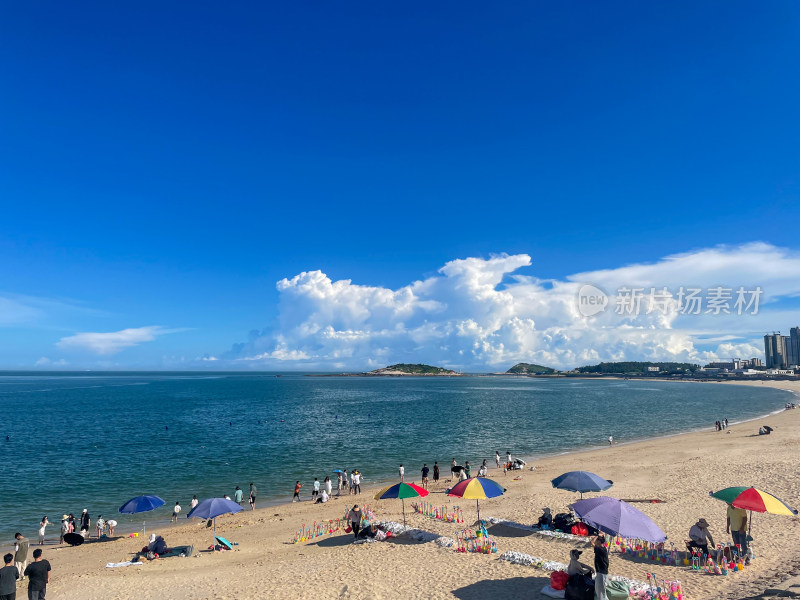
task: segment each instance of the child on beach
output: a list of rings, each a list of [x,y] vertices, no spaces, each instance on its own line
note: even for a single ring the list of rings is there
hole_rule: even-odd
[[[292,500],[292,502],[295,502],[295,497],[299,503],[300,501],[299,493],[301,488],[303,487],[299,480],[296,483]]]
[[[182,509],[178,501],[176,501],[173,511],[171,519],[171,522],[173,522],[177,523],[178,519],[178,516]]]
[[[40,523],[40,527],[38,532],[39,540],[38,540],[40,545],[44,545],[45,537],[45,533],[46,527],[50,524],[47,517],[45,515]]]
[[[97,536],[99,540],[102,537],[106,524],[105,520],[102,517],[102,515],[98,515],[98,518],[96,522]]]
[[[108,528],[108,533],[109,537],[113,537],[115,528],[117,526],[117,522],[114,520],[107,520],[106,524]]]
[[[311,495],[312,499],[312,501],[317,497],[319,496],[320,484],[318,480],[319,479],[315,477],[314,479],[312,491]]]
[[[61,528],[59,544],[64,544],[64,535],[70,531],[70,527],[68,515],[64,514],[62,518],[61,524]]]

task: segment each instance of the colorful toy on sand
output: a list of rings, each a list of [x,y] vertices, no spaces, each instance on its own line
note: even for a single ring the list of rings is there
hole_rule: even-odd
[[[440,521],[451,523],[464,523],[463,511],[457,506],[450,507],[443,505],[437,505],[431,502],[424,501],[417,503],[412,503],[413,510],[418,513]]]
[[[654,573],[646,573],[648,586],[646,589],[634,593],[631,597],[637,600],[685,600],[685,598],[680,581],[673,581],[663,580],[659,583]]]
[[[467,553],[476,553],[491,554],[499,552],[496,542],[490,538],[483,521],[482,520],[480,526],[477,530],[467,529],[463,530],[458,534],[455,549],[456,552]]]

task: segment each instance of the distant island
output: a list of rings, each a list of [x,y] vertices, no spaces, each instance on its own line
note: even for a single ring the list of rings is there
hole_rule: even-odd
[[[634,375],[652,375],[657,374],[666,375],[671,375],[693,373],[699,369],[699,365],[690,363],[666,362],[602,362],[596,365],[585,366],[576,368],[575,372],[583,374]]]
[[[536,375],[547,374],[552,374],[556,373],[556,370],[551,368],[535,364],[523,363],[518,363],[509,369],[506,373],[511,374]]]
[[[459,376],[460,374],[455,371],[439,367],[422,364],[414,364],[401,363],[378,369],[365,373],[366,376]]]

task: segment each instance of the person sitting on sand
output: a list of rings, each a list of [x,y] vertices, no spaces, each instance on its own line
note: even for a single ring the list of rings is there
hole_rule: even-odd
[[[570,561],[567,570],[567,574],[570,576],[577,574],[591,576],[594,571],[591,567],[579,561],[579,558],[582,553],[582,551],[573,548],[570,553]]]
[[[327,490],[323,489],[320,493],[320,494],[315,503],[324,503],[328,502],[329,498],[329,496],[327,492]]]
[[[550,508],[546,506],[543,510],[543,515],[539,518],[538,523],[538,527],[545,527],[550,528],[552,527],[553,519]]]
[[[708,555],[708,547],[709,543],[714,546],[713,538],[708,528],[708,523],[704,518],[700,518],[697,523],[690,528],[689,533],[691,541],[687,543],[687,548],[691,549],[694,548],[701,550],[704,555]]]

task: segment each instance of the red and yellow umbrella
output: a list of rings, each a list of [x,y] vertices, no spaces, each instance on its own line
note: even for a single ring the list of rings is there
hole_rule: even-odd
[[[746,510],[779,515],[792,516],[796,515],[798,511],[790,507],[780,499],[773,495],[753,487],[730,487],[711,494],[711,496],[727,503],[737,508]]]

